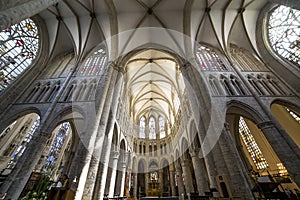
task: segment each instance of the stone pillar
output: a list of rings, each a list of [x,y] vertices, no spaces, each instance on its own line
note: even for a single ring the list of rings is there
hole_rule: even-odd
[[[177,182],[178,188],[178,193],[179,199],[182,199],[182,195],[185,195],[184,182],[183,184],[182,172],[181,167],[179,163],[176,163],[179,161],[176,161],[175,165],[176,171]]]
[[[163,189],[165,187],[163,187],[165,183],[163,179],[163,174],[164,176],[163,169],[160,169],[159,171],[159,175],[160,189],[162,193],[164,192]]]
[[[42,152],[41,150],[46,143],[49,137],[49,133],[40,132],[36,132],[33,137],[27,148],[22,156],[23,157],[20,157],[16,166],[12,172],[7,178],[0,188],[0,192],[2,193],[7,192],[7,199],[18,199],[18,198],[27,182],[31,175],[32,171],[39,160],[41,156]]]
[[[192,176],[190,168],[190,161],[187,159],[183,159],[185,160],[181,160],[181,164],[183,173],[184,179],[185,190],[188,195],[188,193],[192,193],[194,192]]]
[[[286,168],[289,174],[293,180],[299,187],[300,185],[300,159],[297,152],[294,151],[292,146],[288,144],[288,143],[285,139],[279,132],[271,121],[267,121],[262,123],[258,124],[258,128],[260,128],[264,134],[266,138],[274,150],[280,160]]]
[[[97,189],[96,187],[97,193],[95,194],[97,194],[96,198],[99,199],[103,199],[105,187],[106,179],[107,174],[110,155],[112,144],[113,135],[118,133],[114,133],[115,118],[117,110],[118,101],[123,80],[123,71],[118,68],[116,82],[114,89],[113,100],[112,98],[110,102],[111,104],[110,111],[107,125],[106,126],[106,131],[104,132],[108,132],[107,136],[106,137],[106,145],[103,146],[102,151],[101,163],[103,164],[103,168],[99,175],[97,176],[101,179],[99,180],[98,181],[99,185]],[[127,162],[127,157],[126,160]]]
[[[115,63],[111,62],[107,64],[104,74],[102,79],[101,77],[97,90],[98,89],[100,94],[96,94],[100,101],[96,108],[96,115],[85,120],[92,122],[86,127],[86,131],[83,135],[83,141],[86,141],[87,154],[84,160],[84,165],[81,172],[79,179],[78,186],[75,197],[75,200],[89,199],[92,196],[96,179],[97,171],[101,154],[101,148],[103,144],[104,138],[104,131],[99,129],[100,124],[105,124],[107,123],[102,121],[108,119],[107,113],[107,109],[105,112],[107,117],[102,117],[102,112],[104,112],[104,107],[109,105],[104,103],[107,103],[106,99],[111,97],[114,84],[115,84],[115,76],[114,69]],[[91,109],[88,106],[87,109]]]
[[[51,6],[59,2],[61,0],[31,0],[23,4],[19,3],[17,4],[13,4],[9,5],[10,8],[9,8],[5,10],[1,9],[0,16],[0,30],[4,30],[4,29],[9,27],[25,19],[33,16],[37,14]],[[10,6],[15,6],[13,7]]]
[[[119,153],[118,151],[111,151],[112,167],[111,165],[112,170],[110,183],[109,190],[109,197],[113,197],[114,195],[115,182],[116,182],[117,167],[118,163]]]
[[[199,149],[194,149],[190,150],[190,153],[192,160],[195,176],[197,185],[197,189],[199,194],[199,196],[204,196],[206,191],[209,191],[209,183],[207,175],[207,172],[205,167],[203,157],[201,160],[199,157]]]
[[[202,145],[205,137],[206,137],[206,133],[210,123],[208,115],[210,115],[212,111],[212,105],[211,101],[208,87],[205,81],[205,77],[192,67],[190,63],[187,63],[183,65],[180,68],[183,74],[186,80],[190,81],[185,85],[189,85],[191,87],[187,90],[190,97],[190,101],[192,112],[194,116],[195,120],[195,124],[198,131],[198,137],[201,145]],[[213,148],[209,146],[209,143],[205,143],[205,145],[201,146],[201,157],[204,157],[206,167],[210,184],[210,188],[215,188],[217,187],[215,178],[217,174],[216,167],[214,163],[214,159],[213,155],[211,151]]]
[[[83,166],[84,164],[84,162],[83,162],[87,154],[87,150],[85,146],[84,145],[80,139],[78,142],[78,144],[76,150],[75,155],[73,159],[70,167],[69,174],[70,179],[73,179],[75,177],[79,177]]]
[[[145,173],[145,190],[146,194],[147,194],[149,187],[148,189],[149,177],[150,174],[149,173]]]
[[[138,196],[137,191],[138,193],[137,183],[138,179],[137,181],[138,175],[136,174],[139,172],[137,172],[135,173],[134,173],[133,177],[134,175],[134,182],[133,187],[134,185],[133,190],[133,195],[136,199]]]
[[[121,173],[122,173],[121,177],[121,181],[120,194],[121,197],[124,196],[124,189],[126,176],[127,162],[123,161],[122,163],[121,161]]]
[[[176,196],[176,190],[175,185],[176,187],[175,178],[175,172],[173,164],[171,164],[169,168],[170,178],[171,194],[172,196]]]
[[[231,193],[235,196],[242,197],[246,199],[253,199],[249,177],[246,177],[247,173],[238,154],[236,147],[233,145],[235,144],[231,136],[230,130],[229,129],[228,124],[225,124],[225,126],[219,139],[219,142],[222,154],[223,157],[229,173],[228,182],[230,183],[231,187]]]

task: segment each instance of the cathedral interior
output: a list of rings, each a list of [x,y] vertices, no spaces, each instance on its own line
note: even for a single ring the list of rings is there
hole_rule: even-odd
[[[231,199],[239,200],[270,199],[300,199],[300,0],[46,0],[18,0],[12,1],[0,0],[0,197],[13,200],[20,199],[133,200],[144,199],[186,200]]]

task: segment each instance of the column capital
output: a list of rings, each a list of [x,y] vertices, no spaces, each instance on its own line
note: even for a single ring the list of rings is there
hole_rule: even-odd
[[[111,157],[112,159],[116,159],[117,160],[118,159],[120,154],[119,151],[111,151]]]
[[[190,148],[189,151],[190,156],[193,157],[199,157],[199,153],[201,149],[199,148]]]
[[[181,166],[183,167],[187,167],[188,166],[190,161],[187,159],[183,159],[181,162]]]
[[[262,122],[258,124],[257,125],[258,128],[262,130],[270,128],[273,128],[274,126],[274,125],[272,121],[265,121],[263,122]]]
[[[124,68],[120,66],[114,61],[110,61],[109,63],[108,61],[108,67],[111,67],[118,72],[125,73],[125,72]]]

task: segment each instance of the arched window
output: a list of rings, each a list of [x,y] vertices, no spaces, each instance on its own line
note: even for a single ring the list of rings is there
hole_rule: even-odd
[[[160,134],[160,138],[162,138],[166,137],[165,126],[165,121],[163,117],[161,115],[159,118],[159,124]]]
[[[201,66],[201,69],[207,71],[228,71],[228,68],[218,55],[217,55],[215,51],[212,50],[207,47],[203,46],[199,46],[197,50],[196,55]]]
[[[268,167],[268,163],[267,163],[265,158],[262,153],[253,136],[245,121],[243,117],[240,117],[239,124],[239,132],[242,139],[250,155],[250,156],[254,163],[257,169],[264,169]]]
[[[5,133],[1,132],[1,139],[4,138],[7,133],[7,131],[13,130],[14,131],[9,133],[11,137],[16,138],[8,145],[6,145],[8,140],[4,141],[5,145],[1,146],[1,154],[4,158],[9,157],[7,164],[3,170],[2,168],[1,174],[8,175],[15,167],[20,157],[22,156],[28,145],[31,141],[40,124],[40,118],[37,114],[33,113],[31,113],[21,118],[14,122],[9,126],[9,130],[5,129]]]
[[[70,123],[68,122],[64,122],[66,123],[63,123],[59,126],[55,135],[44,164],[42,168],[42,172],[50,175],[50,174],[54,173],[57,168],[57,165],[59,165],[62,151],[64,150],[65,142],[70,132]]]
[[[155,125],[155,121],[154,117],[150,117],[149,122],[149,139],[156,139],[156,134]]]
[[[0,32],[0,91],[7,87],[10,83],[14,80],[31,64],[33,59],[36,58],[37,53],[39,48],[39,36],[37,27],[35,23],[30,19],[26,19],[17,24],[16,24]]]
[[[105,50],[102,49],[104,48],[100,48],[100,49],[96,51],[86,59],[86,60],[82,66],[79,70],[77,74],[79,76],[90,76],[101,75],[103,71],[105,64],[106,66],[107,56]]]
[[[269,41],[274,51],[278,53],[282,57],[288,60],[293,63],[300,68],[300,11],[295,9],[290,8],[285,6],[279,6],[273,10],[269,15],[268,32]]]
[[[294,120],[296,120],[300,125],[300,115],[298,114],[294,111],[286,107],[285,106],[285,110],[289,113],[292,118],[294,118]]]
[[[146,121],[145,117],[141,117],[140,120],[140,135],[139,133],[140,137],[141,138],[145,138],[145,129]]]

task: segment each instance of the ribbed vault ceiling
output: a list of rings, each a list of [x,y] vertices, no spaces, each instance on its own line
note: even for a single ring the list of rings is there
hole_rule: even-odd
[[[128,62],[126,68],[126,74],[128,97],[130,97],[130,105],[133,118],[137,120],[142,116],[148,117],[152,115],[157,116],[163,116],[171,123],[172,123],[177,113],[179,104],[179,98],[182,94],[184,87],[182,76],[178,68],[178,65],[173,57],[163,52],[155,50],[147,50],[132,57]]]
[[[125,31],[134,30],[138,28],[153,27],[164,28],[166,32],[178,47],[184,51],[192,48],[184,46],[186,43],[179,41],[167,30],[174,30],[188,36],[191,40],[208,44],[217,48],[224,52],[229,43],[233,43],[245,48],[251,52],[257,53],[255,32],[256,28],[256,21],[258,14],[261,9],[267,2],[267,0],[159,0],[64,0],[39,14],[45,21],[48,29],[50,40],[50,51],[53,57],[64,52],[75,51],[79,60],[92,50],[97,45],[102,42],[106,43],[109,51],[110,58],[118,56],[116,52],[122,53],[122,49],[125,49],[131,43],[136,41],[136,32],[132,31],[124,38],[119,38],[119,35]],[[104,42],[113,35],[115,35],[115,41]],[[145,40],[145,44],[150,42]]]

